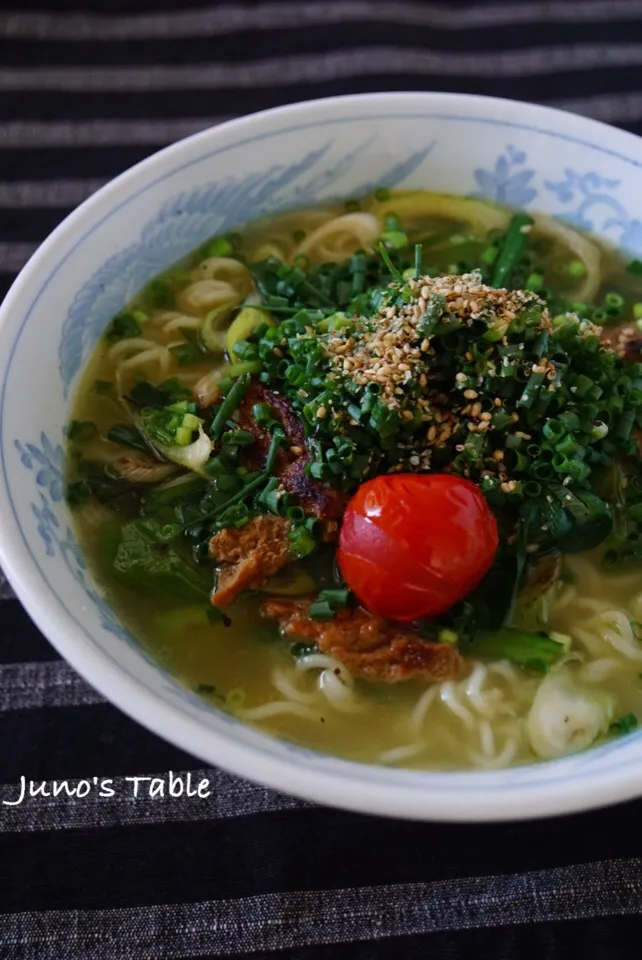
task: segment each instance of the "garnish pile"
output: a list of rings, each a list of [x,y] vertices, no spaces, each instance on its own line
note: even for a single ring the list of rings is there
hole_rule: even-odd
[[[128,525],[138,530],[144,548],[150,538],[165,545],[165,557],[191,549],[198,564],[208,560],[211,536],[227,528],[240,528],[265,512],[287,518],[293,557],[309,556],[328,535],[327,517],[310,508],[298,485],[284,483],[285,469],[297,461],[306,478],[321,488],[349,496],[364,482],[382,474],[431,472],[467,477],[480,487],[497,519],[501,540],[495,563],[480,587],[462,604],[423,628],[426,636],[442,636],[445,629],[470,638],[481,630],[508,623],[528,565],[554,553],[588,549],[608,540],[607,562],[613,564],[642,556],[642,486],[636,436],[642,424],[642,363],[627,363],[612,350],[590,308],[546,297],[541,275],[523,268],[524,234],[529,219],[519,215],[503,236],[480,254],[480,270],[436,276],[425,274],[421,248],[415,249],[414,266],[393,250],[381,257],[358,253],[347,264],[287,265],[274,258],[251,266],[262,304],[245,308],[244,337],[233,344],[230,357],[236,374],[220,382],[221,399],[204,411],[174,381],[158,387],[139,383],[128,396],[137,426],[116,425],[109,438],[142,450],[152,447],[160,456],[191,471],[187,477],[157,488],[139,501],[139,518]],[[69,491],[73,499],[102,489],[89,469]],[[283,398],[299,426],[296,441],[269,396]],[[259,436],[270,440],[261,457],[253,456]],[[519,280],[528,289],[508,289]]]

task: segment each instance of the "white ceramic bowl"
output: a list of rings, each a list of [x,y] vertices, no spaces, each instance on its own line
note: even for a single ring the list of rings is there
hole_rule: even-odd
[[[349,198],[381,185],[475,195],[560,216],[596,231],[634,254],[642,254],[642,142],[631,135],[576,116],[522,103],[458,95],[401,93],[359,96],[310,102],[257,114],[208,130],[161,151],[104,187],[58,227],[23,269],[0,311],[0,562],[31,617],[73,667],[123,711],[163,737],[208,762],[298,796],[359,811],[419,819],[468,820],[514,819],[580,810],[642,794],[642,731],[580,755],[544,764],[491,772],[423,773],[351,763],[281,742],[212,709],[164,673],[125,631],[101,595],[75,541],[63,495],[63,430],[79,373],[109,320],[147,280],[210,236],[260,216],[333,198]]]

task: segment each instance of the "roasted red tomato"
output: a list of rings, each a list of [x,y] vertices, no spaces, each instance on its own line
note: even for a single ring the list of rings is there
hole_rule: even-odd
[[[367,608],[380,616],[401,621],[409,621],[442,613],[466,596],[481,580],[492,564],[498,544],[496,520],[480,490],[470,481],[447,474],[399,474],[380,476],[362,485],[349,503],[344,516],[339,542],[338,563],[346,583]]]

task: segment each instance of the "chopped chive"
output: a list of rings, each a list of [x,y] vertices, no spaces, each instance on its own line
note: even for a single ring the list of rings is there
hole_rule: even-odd
[[[220,438],[226,422],[232,415],[236,411],[249,387],[251,378],[249,374],[242,374],[233,384],[225,397],[214,418],[210,432],[214,439]]]
[[[527,290],[537,292],[543,289],[545,283],[543,275],[539,273],[531,273],[526,280],[524,287]]]
[[[212,258],[216,258],[220,257],[225,258],[230,256],[233,252],[233,248],[232,244],[228,238],[223,236],[214,239],[206,248],[206,257]]]
[[[327,620],[334,619],[335,615],[335,611],[330,603],[324,600],[325,601],[316,601],[310,604],[308,611],[309,617],[314,620]]]
[[[228,431],[222,435],[222,444],[228,446],[247,446],[254,443],[256,440],[255,436],[251,432],[239,429],[239,430]]]
[[[494,287],[503,288],[509,283],[511,275],[523,253],[526,240],[525,228],[528,229],[535,221],[528,215],[523,213],[514,215],[509,225],[504,242],[497,259],[492,281]]]
[[[381,234],[381,239],[387,248],[394,250],[401,250],[406,248],[409,244],[408,236],[404,232],[395,230],[396,231],[387,231]]]
[[[321,602],[326,602],[336,609],[345,607],[348,603],[350,596],[350,592],[347,588],[343,589],[337,588],[335,589],[326,589],[319,592],[317,600]]]
[[[391,260],[387,250],[384,244],[380,242],[379,247],[380,253],[383,260],[392,276],[400,283],[403,279],[402,274],[394,265]]]
[[[583,261],[577,259],[570,262],[567,267],[567,272],[570,276],[577,277],[583,277],[586,273],[586,266]]]
[[[416,243],[414,247],[414,278],[417,279],[421,276],[422,268],[422,257],[423,245],[420,243]]]

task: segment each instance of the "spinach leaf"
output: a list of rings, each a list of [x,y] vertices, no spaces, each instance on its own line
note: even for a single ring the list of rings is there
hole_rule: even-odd
[[[158,386],[152,384],[147,381],[141,381],[133,385],[126,397],[131,403],[138,407],[145,407],[157,409],[161,409],[174,402],[192,398],[191,391],[186,388],[176,379],[170,379]]]
[[[111,442],[117,443],[137,449],[149,454],[150,452],[150,447],[143,435],[135,426],[128,424],[116,423],[107,431],[107,439]]]
[[[159,594],[190,600],[206,600],[212,590],[212,573],[206,569],[196,569],[175,543],[163,540],[162,527],[152,518],[129,521],[121,526],[111,526],[104,532],[101,544],[103,559],[111,568],[113,574],[126,586],[146,594]]]
[[[505,627],[496,631],[484,632],[475,638],[469,650],[473,654],[495,660],[507,659],[527,669],[531,669],[545,673],[551,664],[564,652],[564,645],[542,632],[533,634],[509,627]]]

